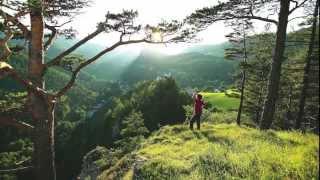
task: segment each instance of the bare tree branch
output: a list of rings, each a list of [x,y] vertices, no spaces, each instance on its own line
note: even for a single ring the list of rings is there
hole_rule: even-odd
[[[72,76],[70,80],[60,91],[56,93],[55,97],[58,98],[64,95],[73,85],[78,75],[81,70],[82,69],[93,62],[99,59],[100,57],[116,48],[122,45],[138,43],[146,42],[147,43],[154,43],[150,41],[145,39],[140,39],[142,40],[133,40],[123,41],[119,41],[113,45],[103,50],[93,57],[86,61],[80,64],[73,72]]]
[[[292,21],[296,19],[305,18],[310,16],[307,15],[305,16],[299,16],[289,19],[288,22]]]
[[[32,82],[23,78],[11,67],[5,67],[1,68],[2,63],[5,63],[0,61],[0,80],[3,77],[9,76],[16,80],[18,82],[22,85],[28,90],[34,92],[36,94],[40,95],[41,97],[45,97],[49,94],[46,91],[34,85],[33,84]]]
[[[15,165],[19,166],[24,165],[30,164],[32,160],[31,157],[26,159],[15,163]]]
[[[3,33],[5,34],[4,38],[0,39],[0,47],[2,47],[3,48],[1,53],[2,53],[0,57],[1,62],[2,61],[6,61],[8,58],[12,53],[12,52],[9,47],[8,44],[8,42],[12,39],[13,35],[12,30],[11,32],[10,28],[7,28],[6,27],[7,31]]]
[[[295,7],[290,10],[289,13],[290,15],[292,13],[297,9],[304,5],[308,0],[305,0],[299,4],[297,1],[292,0],[290,1],[295,3]]]
[[[57,25],[49,25],[56,28],[58,27],[61,27],[67,24],[72,22],[72,20],[69,20],[61,24]]]
[[[296,8],[299,4],[296,0],[291,0],[289,1],[295,3]]]
[[[11,169],[0,170],[0,174],[13,174],[21,172],[29,171],[29,170],[33,169],[33,166],[28,166],[26,167],[22,167]]]
[[[33,126],[24,122],[18,121],[15,119],[14,118],[1,116],[0,119],[0,126],[2,125],[9,126],[13,126],[19,129],[25,130],[27,131],[31,131],[35,128]]]
[[[272,24],[278,25],[278,22],[275,20],[263,17],[251,15],[249,16],[244,15],[242,16],[230,15],[230,18],[227,19],[253,19],[262,21],[267,22],[274,23]]]
[[[44,46],[44,50],[48,50],[51,45],[53,42],[53,41],[57,35],[57,29],[53,26],[51,26],[47,24],[45,24],[45,27],[51,31],[51,33],[48,40],[46,42]]]
[[[8,45],[8,42],[13,38],[13,34],[10,28],[9,22],[6,15],[3,13],[2,12],[2,16],[4,19],[4,23],[3,21],[4,27],[4,31],[3,31],[5,36],[1,39],[0,40],[0,47],[2,47],[3,48],[1,53],[2,53],[0,57],[0,61],[6,61],[12,53]]]
[[[3,3],[1,3],[1,6],[11,10],[14,11],[20,11],[20,9],[11,7],[12,6],[7,5]]]
[[[97,30],[87,36],[81,40],[65,51],[58,55],[46,64],[47,67],[54,66],[54,65],[58,65],[63,58],[71,53],[76,49],[85,43],[98,35],[102,32],[103,32],[103,29],[98,27]]]

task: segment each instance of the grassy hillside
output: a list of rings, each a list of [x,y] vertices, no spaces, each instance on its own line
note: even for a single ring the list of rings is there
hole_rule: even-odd
[[[225,111],[233,110],[237,110],[239,105],[240,99],[236,97],[232,97],[228,96],[228,91],[227,93],[221,92],[223,93],[217,93],[201,92],[204,98],[204,101],[209,103],[220,110]]]
[[[274,131],[261,131],[246,127],[239,127],[233,124],[222,124],[216,125],[204,124],[201,131],[190,131],[187,126],[180,125],[163,127],[148,138],[137,151],[135,161],[131,166],[123,160],[110,170],[105,171],[100,175],[100,179],[107,179],[112,178],[114,172],[124,171],[121,179],[199,179],[309,179],[319,179],[319,137],[312,134],[302,134],[298,132]]]

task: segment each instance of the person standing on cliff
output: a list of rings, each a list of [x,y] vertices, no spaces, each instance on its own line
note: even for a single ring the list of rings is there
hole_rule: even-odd
[[[194,106],[193,115],[190,121],[190,129],[193,130],[193,124],[196,120],[197,125],[197,129],[200,130],[200,119],[202,114],[202,110],[205,104],[203,100],[202,99],[202,95],[198,93],[193,93]]]

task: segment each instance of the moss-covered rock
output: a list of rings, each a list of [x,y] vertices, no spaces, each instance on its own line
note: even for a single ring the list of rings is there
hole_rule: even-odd
[[[106,148],[101,146],[97,146],[97,147],[86,154],[83,159],[82,168],[80,175],[79,174],[78,179],[85,180],[93,180],[97,179],[98,175],[102,173],[102,171],[106,169],[112,165],[116,159],[115,159],[112,151]]]

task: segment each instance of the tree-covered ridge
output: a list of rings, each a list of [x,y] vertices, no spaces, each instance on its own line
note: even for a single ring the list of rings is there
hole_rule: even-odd
[[[225,61],[222,53],[218,53],[226,46],[224,45],[216,46],[212,45],[212,54],[206,54],[200,51],[190,49],[186,49],[185,52],[175,55],[168,56],[158,55],[154,55],[154,52],[150,51],[143,51],[131,64],[123,73],[120,79],[132,85],[140,80],[148,80],[156,78],[163,75],[170,75],[176,79],[179,85],[183,87],[198,87],[204,88],[208,86],[215,87],[218,89],[222,89],[231,84],[233,80],[232,75],[235,68],[236,62]],[[200,46],[198,47],[193,47],[199,49],[209,47],[211,46]]]
[[[141,80],[151,80],[157,78],[158,76],[169,75],[173,76],[182,87],[206,87],[210,83],[211,88],[215,87],[223,89],[233,83],[233,79],[232,75],[237,62],[225,61],[224,54],[224,49],[228,47],[228,42],[216,45],[212,44],[206,45],[197,44],[190,47],[186,48],[180,53],[172,55],[165,54],[151,48],[142,48],[141,51],[134,52],[130,50],[131,47],[122,48],[102,57],[101,61],[83,70],[98,79],[103,80],[122,81],[131,85],[132,85]],[[49,57],[59,53],[64,49],[70,46],[74,40],[67,40],[60,37],[57,42],[52,45],[48,52],[47,56]],[[103,46],[91,43],[84,46],[74,53],[84,56],[89,57],[95,52],[102,48]]]

